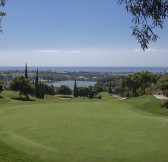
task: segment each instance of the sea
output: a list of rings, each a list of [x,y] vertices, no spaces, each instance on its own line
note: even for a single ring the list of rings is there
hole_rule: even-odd
[[[120,73],[126,73],[135,72],[148,71],[156,73],[164,73],[168,72],[168,66],[166,67],[28,67],[29,72],[30,71],[34,71],[38,69],[40,71],[44,71],[61,72],[103,72]],[[11,67],[8,66],[4,67],[0,67],[0,71],[14,71],[18,70],[21,71],[25,70],[25,67],[20,67],[14,66],[16,67],[9,66]]]

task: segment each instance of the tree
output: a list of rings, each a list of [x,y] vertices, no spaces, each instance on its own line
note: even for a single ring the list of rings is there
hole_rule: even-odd
[[[35,85],[35,92],[36,98],[39,98],[39,81],[38,70],[38,68],[36,72]]]
[[[0,0],[0,6],[5,6],[6,0]]]
[[[166,74],[162,76],[157,83],[158,87],[163,91],[164,95],[168,96],[168,74]]]
[[[78,87],[77,90],[78,90],[78,94],[79,96],[85,98],[83,97],[88,97],[89,91],[90,90],[86,87]]]
[[[124,4],[127,11],[127,12],[131,13],[133,17],[132,21],[135,25],[132,28],[132,35],[134,35],[137,40],[141,45],[141,48],[144,50],[148,48],[148,45],[150,41],[155,42],[158,38],[158,36],[154,33],[153,29],[158,27],[162,29],[164,24],[165,19],[168,17],[168,0],[118,0],[119,5],[120,4]]]
[[[137,90],[141,85],[141,79],[139,73],[135,73],[134,75],[130,75],[126,77],[123,79],[123,84],[122,82],[123,87],[127,87],[128,89],[132,91],[133,95],[133,96],[137,96]]]
[[[110,82],[109,89],[109,94],[112,95],[112,89],[111,84]]]
[[[103,92],[103,87],[96,85],[94,85],[93,88],[96,92],[97,90],[97,93]]]
[[[89,89],[89,93],[88,96],[89,94],[89,99],[93,99],[94,95],[94,91],[93,93],[92,88],[90,85]]]
[[[55,90],[52,84],[51,86],[48,85],[43,83],[44,93],[50,95],[54,95],[55,94]]]
[[[32,82],[28,79],[23,76],[21,76],[14,78],[10,83],[10,88],[15,91],[18,91],[20,95],[20,99],[22,95],[26,95],[24,96],[28,98],[29,93],[30,94],[34,94],[33,93],[35,89],[35,88]]]
[[[43,99],[44,99],[45,94],[52,95],[56,94],[55,93],[55,90],[52,84],[50,87],[49,85],[45,84],[42,82],[40,81],[39,83],[39,77],[38,68],[36,72],[35,83],[35,94],[36,98]]]
[[[74,89],[73,93],[74,97],[78,97],[78,92],[76,80],[75,81],[74,85]]]
[[[44,85],[42,81],[41,90],[41,98],[44,99],[45,93],[44,89]]]
[[[28,73],[27,68],[27,64],[26,62],[25,69],[25,78],[28,78]]]
[[[122,85],[124,88],[128,88],[128,90],[132,91],[133,95],[133,96],[137,96],[138,95],[137,90],[140,90],[141,91],[141,95],[146,93],[145,92],[146,88],[148,88],[155,84],[156,83],[158,79],[158,75],[151,72],[145,71],[147,72],[139,72],[135,73],[132,75],[131,75],[124,77],[122,81]]]
[[[1,23],[1,17],[5,16],[7,14],[4,12],[0,11],[0,32],[2,32]],[[0,7],[4,7],[6,3],[6,0],[0,0]]]
[[[158,75],[151,72],[146,71],[144,72],[139,73],[141,76],[141,87],[144,89],[151,86],[151,84],[153,84],[157,83],[157,82],[159,78],[159,76]]]
[[[4,82],[0,81],[0,94],[1,92],[2,90],[3,92],[3,83]]]
[[[38,98],[43,99],[44,99],[44,97],[45,95],[43,82],[40,82],[38,85],[39,94]]]
[[[67,86],[65,85],[61,85],[63,86],[59,87],[58,92],[58,94],[64,95],[65,98],[65,95],[71,95],[72,94],[72,90]]]

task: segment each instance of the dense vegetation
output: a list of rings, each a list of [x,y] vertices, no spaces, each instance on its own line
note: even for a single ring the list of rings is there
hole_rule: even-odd
[[[143,72],[138,72],[130,75],[122,76],[111,76],[105,77],[97,81],[96,86],[98,86],[102,87],[103,91],[111,92],[112,91],[114,93],[129,97],[146,95],[150,94],[159,93],[163,93],[164,95],[168,95],[168,74],[157,74],[150,72],[147,71]],[[112,87],[112,90],[110,90],[111,88],[109,87]]]
[[[168,73],[167,75],[163,75],[159,81],[158,82],[158,86],[163,92],[163,94],[168,96]]]
[[[168,87],[167,84],[168,80],[167,78],[168,74],[156,74],[151,72],[145,71],[144,72],[130,73],[132,74],[126,73],[121,74],[103,73],[98,73],[82,72],[76,73],[70,72],[62,74],[65,78],[60,79],[66,80],[69,78],[70,80],[74,79],[74,84],[75,84],[75,80],[79,81],[78,80],[80,75],[82,74],[86,80],[92,80],[97,81],[96,85],[92,87],[90,87],[91,91],[90,91],[92,95],[90,95],[91,98],[97,95],[101,92],[108,92],[111,94],[119,94],[119,95],[128,97],[139,96],[149,94],[163,94],[166,96],[168,92],[167,91]],[[24,74],[23,72],[14,72],[14,77],[17,73],[20,75],[24,75],[30,79],[35,86],[35,94],[30,94],[37,97],[35,98],[44,98],[46,93],[47,94],[54,95],[59,94],[59,87],[53,87],[51,81],[45,80],[45,75],[47,74],[51,77],[56,75],[56,73],[47,71],[47,72],[40,71],[39,73],[37,70],[35,75],[31,72],[28,73],[27,65],[26,65]],[[74,89],[72,91],[73,96],[76,97],[81,96],[85,97],[89,97],[89,91],[88,87],[76,87],[76,89],[74,85]],[[10,71],[8,76],[5,72],[5,74],[2,74],[3,85],[4,89],[9,89],[11,88],[7,85],[12,79],[10,78],[16,78],[11,77],[11,73]],[[57,78],[57,80],[59,76],[58,74]],[[79,90],[79,95],[78,93]],[[90,75],[90,79],[89,78]]]
[[[131,92],[131,96],[136,96],[143,95],[149,93],[150,93],[150,89],[149,89],[150,87],[152,91],[152,87],[157,83],[159,76],[153,73],[149,72],[145,71],[147,72],[138,72],[132,75],[126,76],[128,77],[123,78],[122,82],[122,86],[128,89],[126,90]]]

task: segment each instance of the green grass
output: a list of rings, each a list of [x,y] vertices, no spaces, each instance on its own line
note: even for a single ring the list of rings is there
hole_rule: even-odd
[[[0,162],[83,162],[146,162],[168,162],[168,116],[168,110],[160,107],[164,103],[151,96],[145,96],[121,101],[117,101],[118,98],[114,96],[110,96],[105,93],[102,94],[103,98],[102,100],[94,99],[93,100],[78,98],[76,99],[62,100],[54,96],[47,96],[46,100],[26,101],[15,100],[17,93],[4,91],[1,95],[4,98],[0,98]]]

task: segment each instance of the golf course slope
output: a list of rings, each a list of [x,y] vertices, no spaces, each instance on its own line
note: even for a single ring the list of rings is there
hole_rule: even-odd
[[[103,99],[94,99],[92,100],[79,98],[75,99],[63,100],[56,96],[49,96],[44,100],[40,100],[32,98],[29,100],[18,100],[18,93],[5,91],[1,93],[0,104],[0,162],[168,162],[168,110],[160,107],[164,101],[157,100],[152,96],[145,96],[123,100],[119,100],[113,96],[102,93]]]

